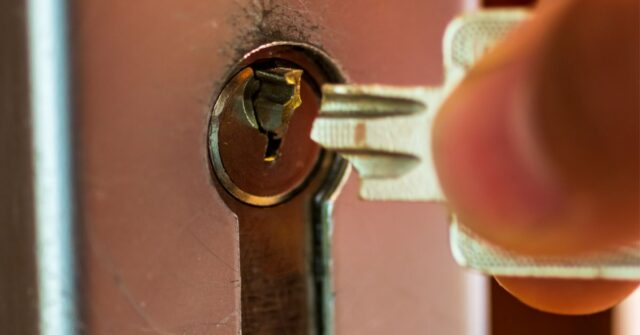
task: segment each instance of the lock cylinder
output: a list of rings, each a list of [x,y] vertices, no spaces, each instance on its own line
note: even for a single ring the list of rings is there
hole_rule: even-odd
[[[330,257],[331,200],[341,185],[348,170],[348,164],[335,153],[323,149],[310,138],[312,125],[320,110],[321,85],[344,82],[341,72],[332,60],[322,51],[312,46],[296,43],[274,42],[260,47],[246,54],[231,71],[215,101],[210,120],[208,142],[214,183],[227,206],[237,216],[240,256],[241,316],[242,332],[248,334],[264,333],[271,334],[328,334],[332,328],[332,299]]]
[[[271,61],[246,67],[233,76],[224,87],[214,107],[209,138],[211,158],[216,175],[226,190],[238,199],[256,206],[271,206],[286,200],[292,196],[300,189],[311,174],[320,156],[320,147],[309,139],[308,133],[319,104],[312,87],[307,81],[302,79],[303,70],[295,68],[289,63],[287,67],[281,66],[285,61]]]

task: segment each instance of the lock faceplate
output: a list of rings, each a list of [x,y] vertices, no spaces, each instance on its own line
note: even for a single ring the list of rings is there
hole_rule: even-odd
[[[243,58],[231,73],[215,104],[210,123],[209,148],[216,184],[224,201],[238,218],[239,228],[242,328],[244,334],[330,334],[332,327],[333,296],[331,287],[330,262],[331,200],[344,179],[349,165],[333,153],[324,151],[310,139],[311,126],[319,110],[321,85],[328,83],[339,83],[344,81],[340,71],[326,54],[312,46],[294,43],[273,43],[256,49]],[[281,82],[289,71],[280,69],[302,70],[299,88],[300,106],[292,112],[284,108],[290,100],[295,105],[295,92],[285,85],[274,91],[270,84]],[[255,80],[266,77],[268,91],[259,92]],[[285,125],[280,120],[288,119]]]

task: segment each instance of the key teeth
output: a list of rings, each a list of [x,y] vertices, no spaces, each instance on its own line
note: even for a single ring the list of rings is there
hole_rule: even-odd
[[[260,84],[255,97],[253,97],[253,103],[257,121],[262,131],[273,133],[277,138],[281,138],[286,132],[291,117],[295,110],[301,105],[300,88],[303,71],[298,69],[280,67],[271,69],[255,71],[255,78]]]

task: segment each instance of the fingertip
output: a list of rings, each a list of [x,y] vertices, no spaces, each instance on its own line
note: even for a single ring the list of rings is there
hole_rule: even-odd
[[[567,279],[550,279],[507,277],[496,277],[496,281],[506,290],[520,301],[533,308],[546,312],[567,315],[580,315],[597,313],[608,309],[618,304],[637,289],[640,282],[636,281],[579,280]]]
[[[451,206],[462,222],[487,239],[505,246],[530,251],[530,234],[544,232],[548,226],[554,224],[552,218],[563,209],[564,193],[539,149],[530,119],[532,113],[526,84],[531,78],[529,59],[515,57],[508,63],[498,66],[490,60],[491,71],[485,71],[481,64],[478,74],[471,73],[456,89],[442,107],[435,121],[433,149],[436,169],[444,191]]]

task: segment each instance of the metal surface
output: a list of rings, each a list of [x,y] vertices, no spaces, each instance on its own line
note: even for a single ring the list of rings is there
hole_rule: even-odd
[[[417,87],[406,88],[380,85],[324,85],[323,90],[323,100],[320,117],[315,121],[311,137],[327,149],[336,151],[351,163],[359,173],[361,181],[360,194],[366,200],[412,200],[437,201],[443,198],[431,159],[430,144],[430,125],[440,102],[441,93],[439,88]]]
[[[329,334],[333,328],[331,310],[329,254],[330,199],[344,177],[346,164],[334,154],[324,152],[308,138],[311,125],[319,110],[319,88],[323,83],[343,81],[342,74],[329,57],[318,49],[309,45],[292,43],[272,43],[253,50],[237,65],[240,69],[224,87],[213,109],[211,121],[210,146],[212,163],[219,181],[233,197],[223,194],[223,199],[238,217],[239,226],[242,322],[243,333],[251,334]],[[280,142],[275,159],[266,159],[265,150],[275,138]],[[285,82],[284,87],[270,87],[265,82],[268,75],[268,81]],[[232,182],[226,171],[240,177]],[[283,190],[277,195],[268,194],[273,189]],[[246,188],[261,195],[257,196],[244,191]],[[280,67],[285,62],[290,68]],[[259,88],[252,87],[258,80]],[[268,120],[275,115],[276,122]]]
[[[76,240],[75,185],[73,166],[71,91],[67,1],[39,0],[27,1],[28,22],[31,113],[34,187],[36,252],[38,263],[39,334],[74,335],[78,329],[78,313],[76,289]]]
[[[258,84],[257,91],[252,99],[255,116],[258,122],[259,128],[262,133],[268,136],[269,141],[265,155],[265,161],[270,162],[277,158],[279,144],[286,132],[295,109],[301,105],[300,88],[303,70],[281,67],[275,67],[268,69],[256,71],[255,77]],[[272,145],[271,142],[278,143]]]

